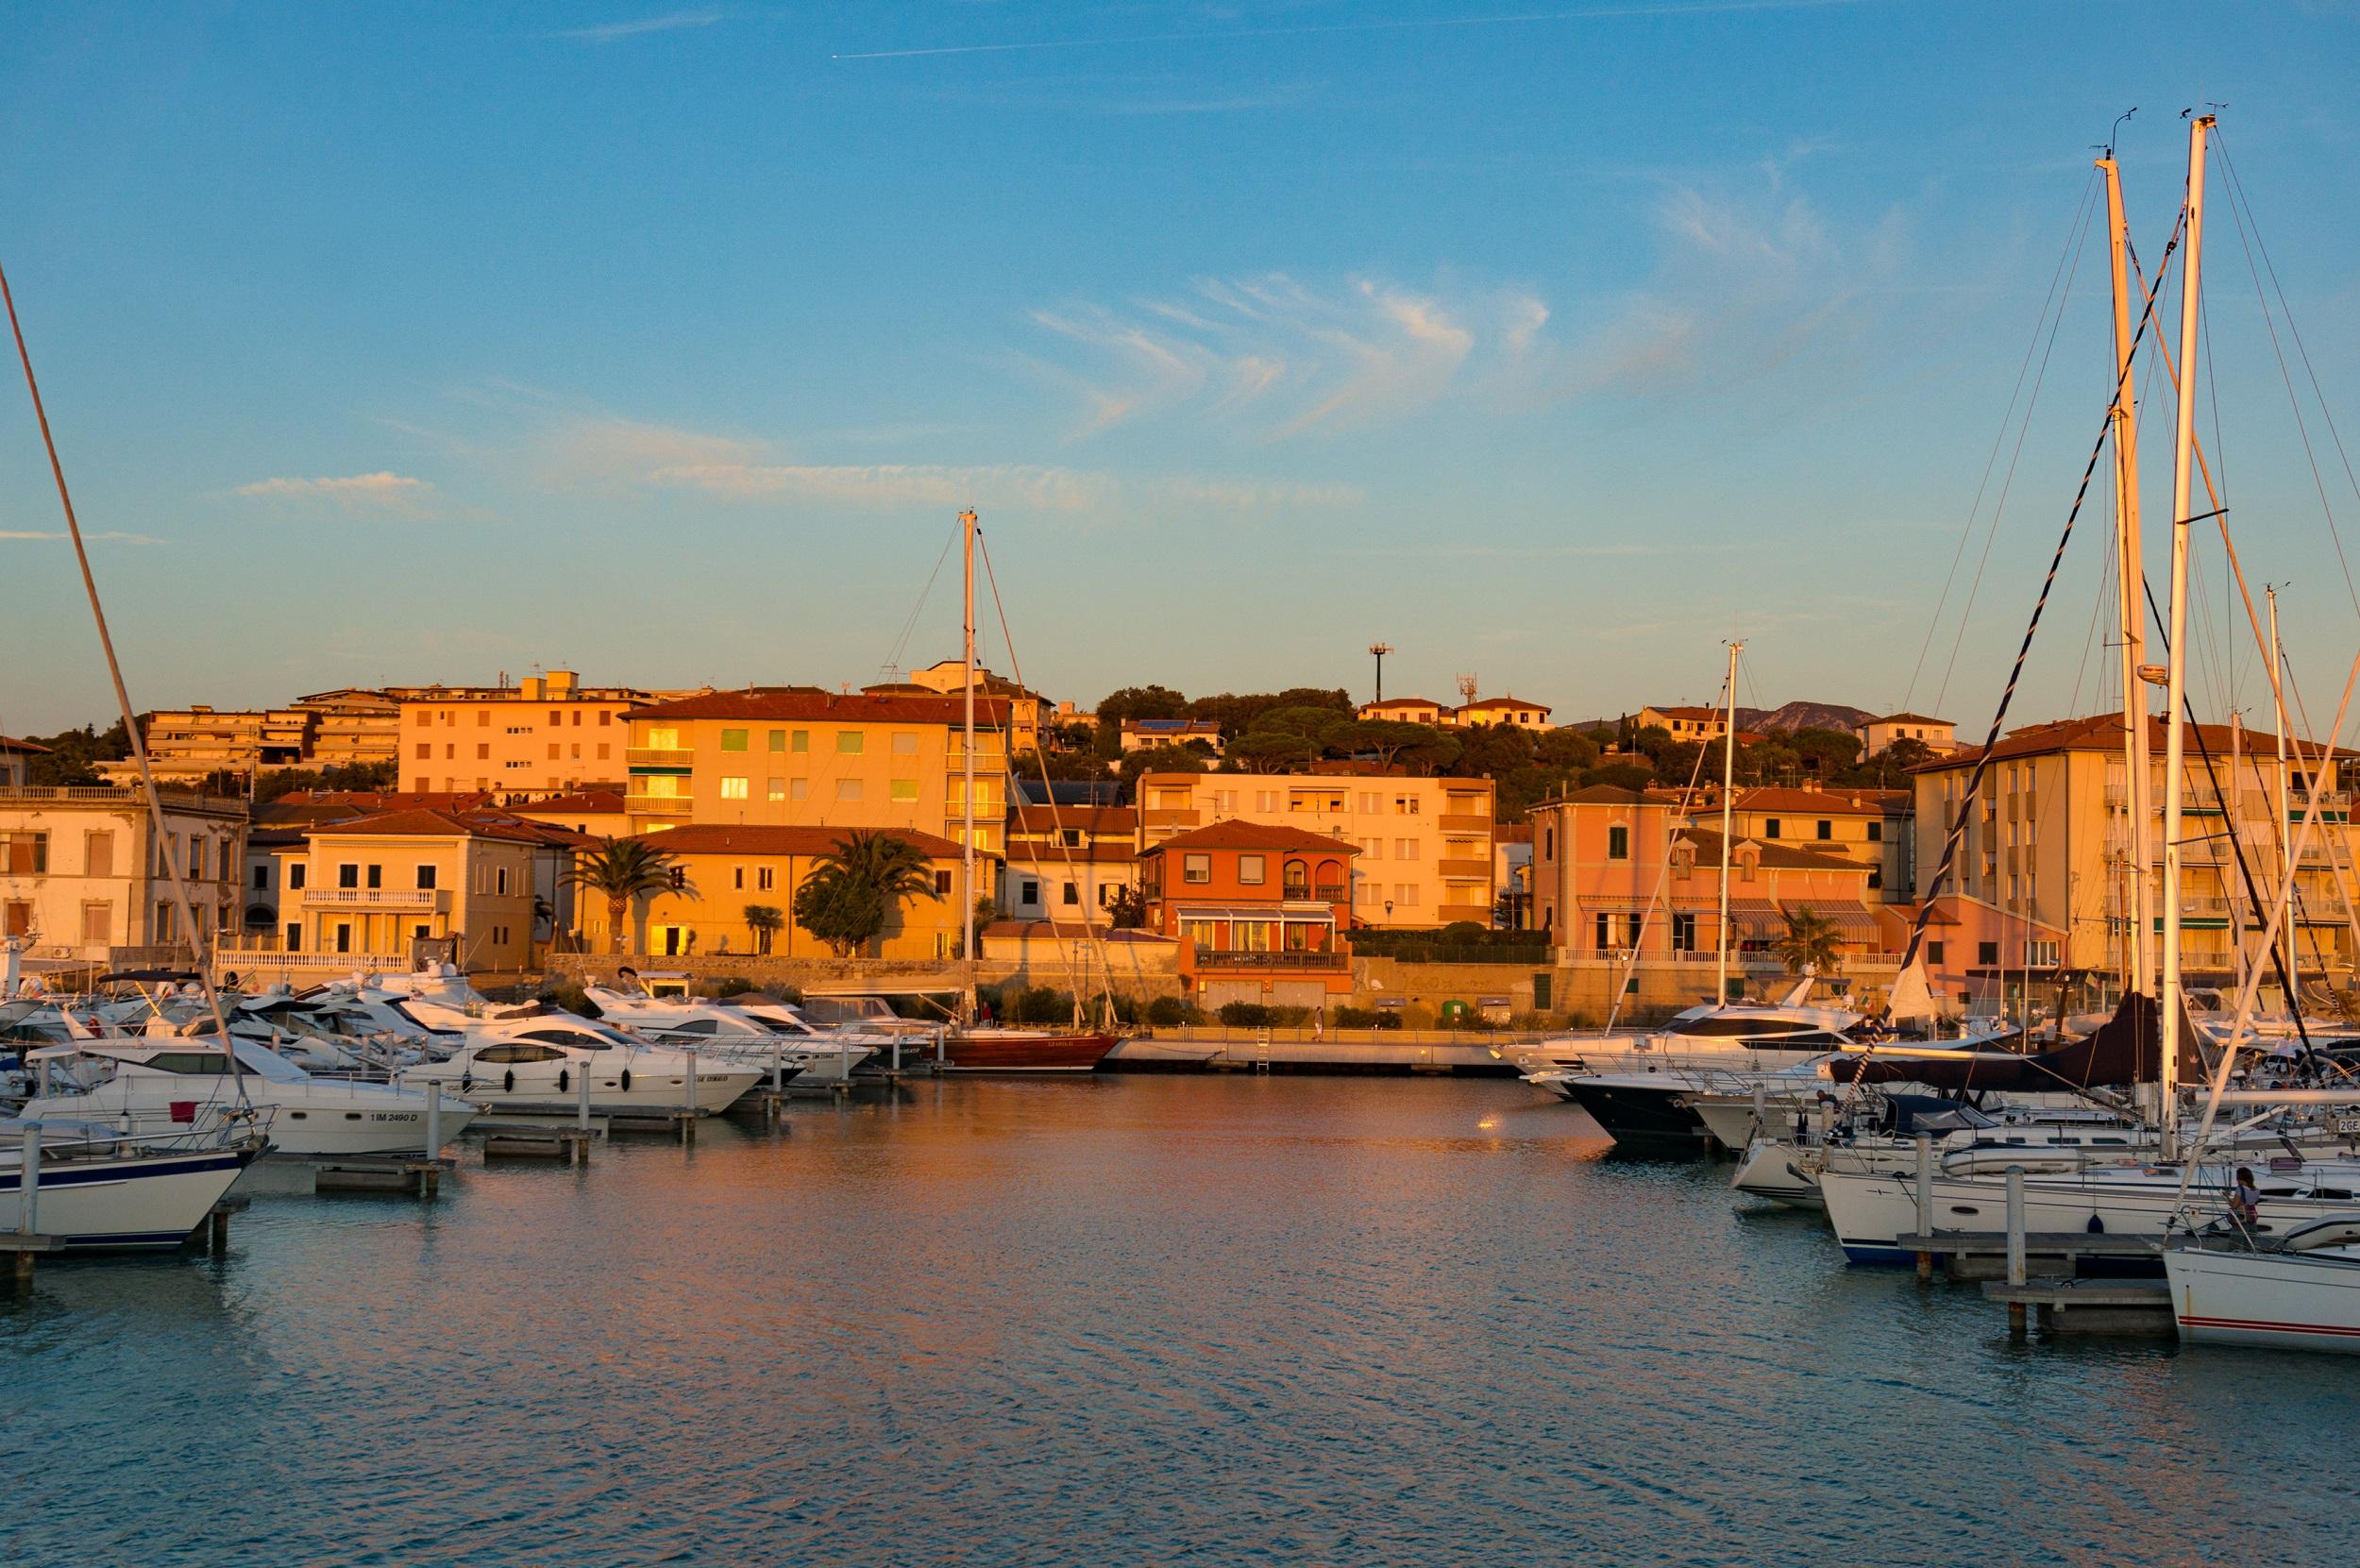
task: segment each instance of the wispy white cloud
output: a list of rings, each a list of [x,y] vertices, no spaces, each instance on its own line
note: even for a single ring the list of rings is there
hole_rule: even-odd
[[[111,531],[86,532],[83,536],[87,543],[120,543],[147,546],[161,545],[167,542],[162,539],[140,532]],[[54,531],[0,531],[0,542],[63,542],[69,537],[65,532]]]
[[[430,482],[387,470],[348,476],[306,478],[300,477],[274,477],[234,487],[232,494],[240,497],[295,502],[327,502],[346,510],[374,509],[415,516],[425,515],[431,508],[436,493]]]
[[[540,36],[548,39],[603,44],[653,34],[709,26],[724,19],[724,12],[718,9],[699,9],[554,31]]]
[[[1115,514],[1138,506],[1254,513],[1286,508],[1354,506],[1363,497],[1356,487],[1181,476],[1124,476],[1099,470],[1036,464],[723,464],[660,468],[645,475],[648,484],[692,489],[742,500],[800,498],[880,507],[975,505],[1067,514]]]

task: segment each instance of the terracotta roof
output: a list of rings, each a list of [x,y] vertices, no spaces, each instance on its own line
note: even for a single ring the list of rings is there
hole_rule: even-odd
[[[1362,711],[1374,709],[1387,709],[1400,707],[1416,707],[1441,710],[1446,705],[1420,697],[1405,697],[1374,701],[1361,705]]]
[[[367,813],[378,813],[412,809],[462,812],[479,809],[492,802],[493,795],[486,791],[404,792],[386,791],[292,791],[261,808],[257,817],[281,806]]]
[[[1494,832],[1494,841],[1498,844],[1530,844],[1534,837],[1532,824],[1526,822],[1498,825]]]
[[[821,855],[838,851],[853,828],[807,825],[745,825],[694,824],[640,835],[637,840],[674,854],[733,853],[742,855]],[[909,842],[932,859],[959,859],[961,847],[944,838],[911,829],[875,829]]]
[[[1688,706],[1658,706],[1650,704],[1654,711],[1667,717],[1724,721],[1726,717],[1722,710],[1711,707]]]
[[[1010,833],[1049,834],[1063,829],[1096,835],[1135,835],[1139,822],[1136,807],[1071,806],[1025,805],[1015,808],[1010,815]]]
[[[1121,864],[1136,861],[1139,851],[1127,840],[1069,846],[1049,842],[1013,840],[1006,846],[1004,857],[1011,862],[1054,867],[1070,860],[1078,864]]]
[[[1953,721],[1905,712],[1860,720],[1861,727],[1884,724],[1910,723],[1952,727]]]
[[[1045,919],[1002,919],[984,926],[981,935],[988,937],[1041,939],[1085,940],[1094,930],[1099,939],[1110,943],[1132,942],[1175,944],[1179,938],[1142,928],[1090,927],[1078,922],[1061,922]]]
[[[962,726],[967,700],[964,695],[834,694],[801,688],[758,688],[720,691],[674,701],[634,707],[625,717],[630,720],[715,719],[933,724]],[[1007,703],[995,698],[978,697],[975,707],[978,723],[997,723],[1005,717]]]
[[[1348,840],[1286,826],[1256,823],[1238,819],[1224,819],[1165,840],[1144,851],[1142,856],[1171,850],[1233,849],[1315,850],[1352,855],[1360,851]]]
[[[31,752],[49,753],[50,748],[30,741],[4,735],[0,735],[0,750]]]
[[[1555,803],[1633,805],[1665,805],[1673,802],[1617,785],[1600,784],[1589,785],[1556,798]]]
[[[1863,861],[1790,847],[1779,841],[1743,837],[1738,841],[1741,848],[1751,843],[1761,851],[1759,864],[1769,868],[1836,870],[1855,872],[1864,877],[1872,868]],[[1690,826],[1678,835],[1696,846],[1696,866],[1717,868],[1722,864],[1722,838],[1718,832]]]
[[[1512,706],[1536,709],[1545,713],[1551,711],[1548,704],[1509,696],[1479,698],[1454,710],[1459,714],[1490,708]]]
[[[2124,725],[2119,714],[2106,714],[2025,726],[2005,735],[1988,751],[1996,761],[2076,750],[2117,750],[2123,746]],[[2192,769],[2200,769],[2202,760],[2195,740],[2200,734],[2203,745],[2225,764],[2233,741],[2230,726],[2203,724],[2192,727],[2188,753]],[[1946,756],[1912,767],[1913,774],[1972,767],[1986,750],[1980,746],[1967,746]],[[2239,741],[2248,756],[2275,751],[2276,736],[2271,733],[2245,729]],[[2150,751],[2160,758],[2166,747],[2166,726],[2163,718],[2149,717]],[[2356,753],[2337,748],[2330,755],[2346,759]],[[2316,743],[2297,742],[2316,755]]]
[[[494,819],[464,817],[437,810],[405,809],[322,825],[312,830],[314,836],[367,835],[372,836],[471,836],[523,842],[544,842],[539,834],[523,824]]]
[[[1882,804],[1853,799],[1847,794],[1825,793],[1809,789],[1771,786],[1761,786],[1739,791],[1733,808],[1740,811],[1811,813],[1829,815],[1883,815]]]
[[[573,793],[558,796],[506,809],[520,816],[565,814],[592,815],[621,815],[626,809],[621,790],[584,789]]]

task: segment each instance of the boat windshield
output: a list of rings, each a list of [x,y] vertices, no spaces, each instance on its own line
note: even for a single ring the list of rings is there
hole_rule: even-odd
[[[1817,1026],[1804,1020],[1713,1015],[1672,1022],[1664,1032],[1668,1034],[1695,1037],[1768,1038],[1806,1035],[1813,1032]]]

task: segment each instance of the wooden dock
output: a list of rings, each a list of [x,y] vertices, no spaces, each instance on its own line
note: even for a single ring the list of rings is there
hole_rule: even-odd
[[[2163,1265],[2158,1239],[2099,1232],[2025,1233],[2021,1239],[2026,1266],[2048,1275],[2073,1275],[2081,1273],[2083,1262],[2103,1260],[2125,1266],[2149,1264],[2159,1273]],[[1896,1245],[1916,1255],[1918,1277],[1930,1279],[1938,1264],[1945,1277],[1955,1281],[1986,1280],[2004,1278],[2011,1243],[2007,1232],[1937,1231],[1896,1237]]]
[[[1985,1298],[2008,1305],[2012,1333],[2024,1332],[2028,1308],[2038,1313],[2038,1325],[2044,1333],[2135,1334],[2172,1334],[2176,1332],[2167,1281],[2131,1279],[2031,1278],[2019,1283],[1990,1281],[1981,1286]]]
[[[275,1153],[248,1167],[233,1191],[300,1196],[333,1192],[404,1193],[430,1201],[438,1197],[444,1172],[455,1169],[455,1160],[446,1156],[431,1157],[422,1155],[291,1155]]]
[[[571,1166],[586,1166],[589,1162],[591,1143],[595,1135],[592,1129],[553,1125],[545,1127],[507,1126],[484,1134],[483,1152],[487,1163],[499,1159],[542,1159],[557,1161]]]

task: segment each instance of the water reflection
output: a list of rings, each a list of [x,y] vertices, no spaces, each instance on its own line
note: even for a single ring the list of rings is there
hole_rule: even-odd
[[[1723,1168],[1612,1161],[1581,1116],[1511,1083],[1153,1077],[1064,1083],[924,1083],[891,1100],[801,1106],[780,1133],[712,1124],[692,1150],[660,1140],[601,1148],[588,1169],[469,1167],[431,1211],[403,1201],[264,1199],[239,1222],[228,1260],[45,1267],[34,1299],[0,1312],[0,1458],[10,1475],[79,1474],[10,1521],[11,1559],[525,1563],[556,1560],[1020,1561],[1951,1560],[2186,1561],[2208,1543],[2246,1559],[2288,1561],[2352,1545],[2335,1467],[2316,1460],[2359,1408],[2360,1370],[2339,1362],[2174,1352],[2149,1344],[2014,1347],[1979,1295],[1841,1267],[1816,1221],[1731,1204]]]

